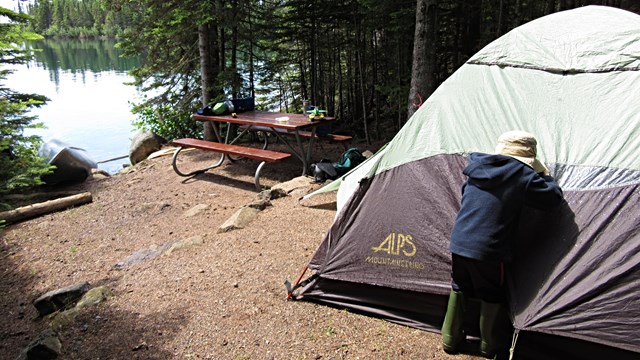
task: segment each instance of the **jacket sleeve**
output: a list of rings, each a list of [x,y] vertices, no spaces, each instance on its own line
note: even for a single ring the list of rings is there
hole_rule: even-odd
[[[536,174],[530,178],[526,187],[524,198],[524,202],[529,206],[540,209],[547,209],[552,208],[561,204],[563,200],[563,194],[562,190],[551,176],[543,176]]]

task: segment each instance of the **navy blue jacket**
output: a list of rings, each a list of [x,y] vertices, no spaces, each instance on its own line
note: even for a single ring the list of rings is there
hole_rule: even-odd
[[[511,246],[521,211],[525,205],[540,209],[553,208],[563,201],[562,191],[551,176],[542,176],[534,172],[532,168],[513,158],[507,156],[478,153],[470,153],[468,166],[462,171],[468,178],[462,189],[461,207],[452,230],[450,251],[460,256],[481,260],[508,261],[511,256]]]

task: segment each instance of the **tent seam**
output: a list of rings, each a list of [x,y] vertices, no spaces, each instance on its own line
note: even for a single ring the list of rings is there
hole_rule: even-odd
[[[585,70],[573,69],[547,68],[527,65],[521,64],[522,65],[504,63],[496,62],[488,62],[473,60],[469,60],[466,64],[474,65],[506,67],[519,68],[531,70],[536,70],[543,71],[556,74],[567,75],[583,74],[596,73],[617,72],[624,71],[640,71],[640,66],[632,67],[633,68],[617,67]]]

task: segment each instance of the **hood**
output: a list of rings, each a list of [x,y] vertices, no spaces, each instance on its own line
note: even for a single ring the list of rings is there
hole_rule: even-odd
[[[468,181],[473,182],[477,187],[485,189],[492,189],[510,180],[514,174],[520,172],[525,165],[512,157],[496,154],[472,153],[469,156],[469,163],[462,173],[470,179]]]

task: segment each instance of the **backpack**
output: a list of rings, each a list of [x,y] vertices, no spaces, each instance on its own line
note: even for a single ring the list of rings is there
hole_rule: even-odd
[[[201,115],[211,116],[214,115],[223,115],[230,114],[236,111],[233,102],[229,100],[219,101],[212,105],[207,106],[201,109],[197,110],[196,114]]]
[[[338,162],[334,163],[334,167],[338,175],[341,176],[345,174],[363,162],[367,158],[362,155],[359,149],[355,148],[350,148],[342,154]]]
[[[323,183],[328,179],[332,180],[336,179],[338,175],[335,169],[333,163],[327,159],[323,159],[319,162],[311,165],[313,177],[314,177],[314,182],[319,183]]]

